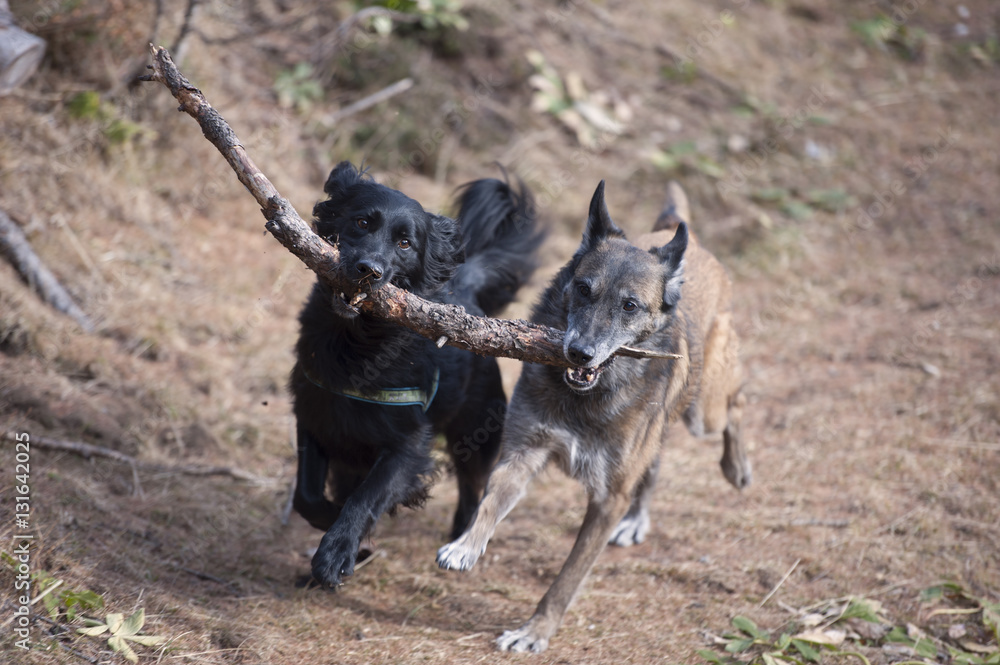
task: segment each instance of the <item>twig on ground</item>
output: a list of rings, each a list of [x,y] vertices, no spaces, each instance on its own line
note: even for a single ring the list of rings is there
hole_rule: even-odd
[[[294,495],[296,487],[297,479],[293,478],[289,485],[286,501],[279,515],[280,522],[283,526],[287,526],[290,520],[290,516],[293,509],[294,499]]]
[[[121,452],[108,448],[80,442],[60,440],[41,436],[31,436],[31,443],[35,448],[72,453],[88,459],[95,457],[101,457],[128,464],[134,469],[197,476],[207,476],[220,475],[259,484],[269,484],[273,479],[261,477],[239,468],[219,466],[185,465],[172,465],[146,462]],[[15,441],[14,433],[5,433],[4,438]]]
[[[387,100],[396,95],[406,91],[413,87],[414,83],[413,78],[405,78],[355,102],[327,116],[326,121],[331,124],[336,124],[344,119]]]
[[[204,572],[186,567],[172,562],[167,562],[167,564],[179,571],[186,573],[205,581],[210,581],[228,587],[235,588],[235,586],[232,582]]]
[[[758,606],[758,608],[762,608],[779,589],[795,570],[801,561],[799,557],[792,566],[770,592],[765,597]]]
[[[307,265],[330,290],[352,304],[363,298],[355,307],[374,317],[393,322],[432,340],[448,337],[447,344],[483,355],[509,357],[523,361],[567,367],[571,365],[563,353],[563,332],[554,329],[518,320],[502,320],[470,315],[462,307],[430,302],[388,283],[372,293],[361,293],[362,286],[343,277],[339,270],[340,249],[316,235],[252,160],[232,129],[201,93],[179,72],[165,49],[151,45],[153,73],[143,79],[164,84],[181,104],[179,108],[197,120],[206,138],[223,154],[240,181],[257,201],[267,222],[264,227],[284,246]],[[615,354],[637,358],[678,358],[676,355],[623,347]]]
[[[35,253],[20,227],[4,212],[0,210],[0,254],[5,254],[20,275],[46,303],[75,320],[85,331],[90,332],[94,327],[90,319],[79,307],[53,274]]]
[[[384,7],[373,6],[364,8],[342,21],[334,32],[322,40],[316,48],[313,60],[315,65],[321,67],[336,55],[337,51],[344,45],[350,34],[366,20],[380,16],[387,17],[393,21],[407,23],[416,23],[422,19],[419,15],[395,11]]]

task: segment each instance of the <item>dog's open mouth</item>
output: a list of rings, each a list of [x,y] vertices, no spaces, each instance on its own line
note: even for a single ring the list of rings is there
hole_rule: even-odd
[[[571,389],[580,392],[584,392],[594,387],[598,382],[599,378],[603,372],[614,362],[615,356],[613,355],[596,367],[575,367],[567,368],[563,375],[564,380]]]

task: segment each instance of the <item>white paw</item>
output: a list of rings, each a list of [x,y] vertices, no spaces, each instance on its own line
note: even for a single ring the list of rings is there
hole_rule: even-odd
[[[609,543],[617,546],[626,547],[639,544],[643,542],[649,530],[650,524],[650,519],[647,511],[643,510],[637,515],[626,515],[617,526],[610,539]]]
[[[440,567],[446,569],[465,571],[470,570],[476,563],[486,548],[478,552],[474,551],[468,544],[465,536],[461,536],[458,540],[441,547],[438,551],[437,556],[437,562]]]
[[[541,653],[547,648],[549,639],[538,635],[532,630],[529,623],[516,630],[505,631],[495,642],[499,650],[504,651]]]

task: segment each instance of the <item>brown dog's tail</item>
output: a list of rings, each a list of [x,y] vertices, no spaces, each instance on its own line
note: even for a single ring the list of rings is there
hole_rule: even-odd
[[[673,230],[677,228],[680,222],[685,222],[690,226],[691,220],[688,199],[682,187],[675,181],[670,181],[667,186],[667,200],[653,227],[653,232],[665,230]]]

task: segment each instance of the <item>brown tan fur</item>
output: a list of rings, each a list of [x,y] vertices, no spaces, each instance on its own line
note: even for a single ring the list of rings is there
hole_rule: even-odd
[[[515,389],[505,423],[500,461],[490,477],[484,498],[466,533],[437,553],[440,566],[467,571],[483,553],[498,524],[523,495],[530,480],[551,460],[586,487],[589,500],[583,523],[568,560],[529,621],[521,628],[504,633],[496,642],[501,650],[544,651],[588,572],[608,541],[624,546],[641,542],[649,525],[648,506],[669,424],[682,417],[695,435],[723,431],[724,452],[721,464],[725,477],[739,489],[750,483],[750,468],[739,439],[739,420],[744,402],[739,392],[738,340],[732,327],[730,280],[717,260],[689,234],[680,214],[687,214],[683,192],[676,188],[671,195],[682,200],[662,213],[654,231],[629,243],[611,220],[603,201],[603,182],[594,196],[583,244],[574,259],[560,272],[535,309],[534,320],[566,330],[565,354],[574,367],[568,370],[527,364]],[[680,354],[677,360],[611,359],[620,345],[632,345]]]

